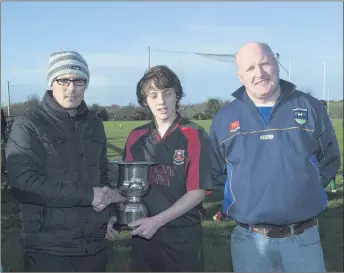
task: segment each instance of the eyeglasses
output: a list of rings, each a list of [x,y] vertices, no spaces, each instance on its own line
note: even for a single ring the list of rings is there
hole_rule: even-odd
[[[59,85],[68,86],[73,82],[75,86],[85,86],[87,82],[87,80],[83,79],[73,79],[75,80],[67,79],[55,79],[55,80]]]

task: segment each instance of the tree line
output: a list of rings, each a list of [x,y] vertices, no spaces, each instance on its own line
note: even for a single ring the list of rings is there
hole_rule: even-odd
[[[119,105],[102,106],[98,104],[92,104],[88,105],[90,110],[95,112],[98,117],[104,121],[110,121],[149,120],[153,117],[148,108],[143,108],[137,105],[131,103],[123,107]],[[227,100],[226,101],[216,98],[209,98],[206,102],[195,104],[180,104],[179,111],[182,115],[191,119],[202,120],[212,119],[221,107],[231,101]],[[40,106],[41,98],[35,94],[28,96],[26,101],[12,104],[10,110],[11,117],[15,117],[28,110]],[[330,105],[329,109],[331,118],[343,118],[343,100],[339,101],[330,101]],[[3,107],[6,114],[7,112],[7,108]]]

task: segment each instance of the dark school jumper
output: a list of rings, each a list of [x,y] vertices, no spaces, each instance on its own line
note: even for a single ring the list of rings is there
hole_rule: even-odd
[[[151,167],[149,174],[150,192],[142,199],[146,204],[151,216],[155,216],[169,208],[187,192],[198,189],[211,190],[213,186],[211,173],[210,150],[210,142],[207,134],[202,127],[182,117],[179,114],[162,139],[158,134],[154,121],[134,129],[129,135],[125,147],[124,161],[154,161],[160,163]],[[132,271],[168,271],[172,272],[181,271],[203,271],[203,250],[202,229],[201,225],[203,208],[202,203],[183,215],[161,227],[150,240],[137,236],[133,236],[132,243]]]

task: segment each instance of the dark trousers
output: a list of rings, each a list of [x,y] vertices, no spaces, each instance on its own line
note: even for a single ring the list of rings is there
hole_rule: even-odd
[[[107,259],[106,250],[103,250],[94,255],[86,256],[62,256],[46,254],[38,253],[24,253],[24,271],[27,272],[105,272],[106,270]]]
[[[137,236],[133,236],[132,243],[132,272],[199,272],[204,271],[203,246],[202,229],[201,225],[193,225],[193,226],[174,228],[168,228],[164,227],[159,229],[157,233],[149,240],[147,240]]]

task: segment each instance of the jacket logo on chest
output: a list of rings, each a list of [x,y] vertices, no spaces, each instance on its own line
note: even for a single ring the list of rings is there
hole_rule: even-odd
[[[177,165],[181,165],[184,164],[185,154],[184,156],[185,151],[183,150],[177,149],[179,150],[175,150],[174,153],[173,159],[174,159],[173,163]]]
[[[231,122],[230,125],[230,132],[232,133],[237,132],[240,128],[240,122],[238,119],[237,121]]]
[[[294,119],[297,123],[301,125],[305,124],[308,120],[308,109],[304,108],[294,108],[293,111],[293,115]]]

